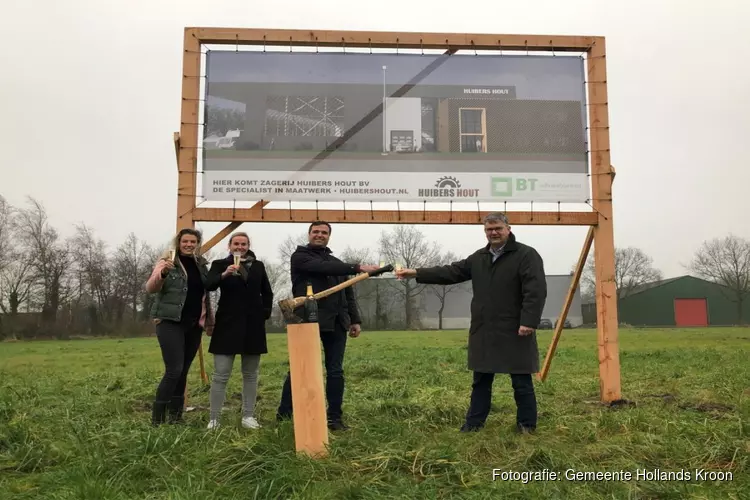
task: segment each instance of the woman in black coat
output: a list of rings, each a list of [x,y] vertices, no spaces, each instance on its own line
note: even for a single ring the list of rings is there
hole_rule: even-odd
[[[210,414],[209,429],[220,427],[220,416],[225,398],[227,382],[231,374],[236,354],[240,355],[243,380],[243,401],[242,424],[245,428],[260,428],[254,416],[260,359],[261,354],[267,353],[265,322],[272,314],[273,293],[264,264],[256,259],[255,255],[249,248],[249,236],[245,233],[236,233],[231,236],[229,244],[230,255],[223,259],[214,261],[209,271],[206,287],[210,291],[221,289],[209,350],[214,356],[214,367],[210,395]],[[240,266],[234,266],[234,256],[238,252],[241,256]]]

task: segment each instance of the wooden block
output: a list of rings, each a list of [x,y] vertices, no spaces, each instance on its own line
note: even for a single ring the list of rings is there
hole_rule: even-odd
[[[292,396],[293,418],[296,450],[316,458],[327,457],[328,433],[319,327],[317,323],[303,323],[301,324],[288,324],[287,329]]]

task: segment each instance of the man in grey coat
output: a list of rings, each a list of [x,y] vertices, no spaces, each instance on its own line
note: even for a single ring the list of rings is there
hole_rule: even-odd
[[[490,410],[493,380],[496,373],[510,374],[517,410],[517,430],[522,433],[533,432],[537,424],[537,407],[532,376],[539,368],[539,355],[536,334],[547,296],[547,288],[542,257],[534,248],[516,241],[505,214],[493,212],[484,219],[484,230],[488,243],[465,259],[445,266],[401,270],[396,272],[398,279],[415,278],[420,283],[449,285],[471,280],[473,292],[468,346],[468,368],[474,372],[470,405],[461,432],[477,431],[483,427]]]

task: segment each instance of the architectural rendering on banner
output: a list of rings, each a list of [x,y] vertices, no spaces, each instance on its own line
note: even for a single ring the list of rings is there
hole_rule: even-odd
[[[208,51],[206,58],[206,113],[203,141],[203,195],[206,200],[386,201],[504,201],[583,202],[589,199],[584,62],[580,57],[332,53]]]

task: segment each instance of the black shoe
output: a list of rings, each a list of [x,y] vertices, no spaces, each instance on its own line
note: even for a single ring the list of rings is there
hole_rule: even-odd
[[[154,401],[152,408],[152,426],[158,426],[164,423],[166,419],[166,413],[168,402],[164,401]]]
[[[471,425],[467,423],[464,423],[460,429],[460,432],[477,432],[484,426],[482,425]]]
[[[328,424],[328,429],[334,431],[344,431],[349,430],[349,427],[340,420],[336,420],[334,421],[329,421]]]
[[[278,413],[277,411],[276,418],[277,422],[281,422],[285,420],[290,420],[294,417],[292,413]]]
[[[536,430],[536,426],[527,426],[519,424],[517,424],[516,428],[516,432],[520,434],[534,434]]]
[[[182,418],[184,406],[184,397],[173,397],[168,405],[167,409],[168,417],[168,422],[171,424],[183,424],[184,422],[183,418]]]

